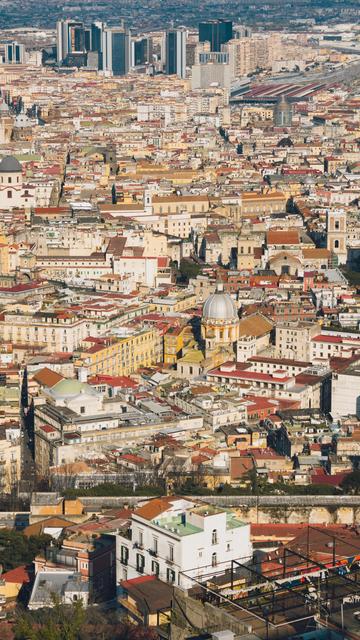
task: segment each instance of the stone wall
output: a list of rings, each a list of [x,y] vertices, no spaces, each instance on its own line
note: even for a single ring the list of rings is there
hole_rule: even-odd
[[[294,523],[327,524],[360,524],[360,496],[202,496],[196,496],[195,500],[199,499],[212,504],[225,507],[232,507],[236,509],[239,516],[244,522],[259,523]],[[118,507],[126,505],[134,507],[152,498],[129,496],[127,497],[85,497],[81,499],[86,509],[91,512],[96,512],[105,507]]]

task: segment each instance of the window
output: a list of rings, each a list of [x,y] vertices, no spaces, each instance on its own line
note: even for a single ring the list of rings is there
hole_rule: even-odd
[[[12,198],[12,192],[13,191],[9,190],[7,192],[7,198],[10,199]]]
[[[139,530],[139,534],[138,543],[141,548],[143,545],[143,531],[141,530]]]
[[[151,565],[152,574],[158,577],[160,572],[160,570],[159,563],[155,561],[152,561],[152,567]]]
[[[218,554],[214,553],[212,555],[212,567],[218,566],[217,565],[217,555]]]
[[[215,528],[212,532],[212,543],[213,545],[218,543],[217,531]]]
[[[175,571],[171,569],[167,569],[167,582],[172,584],[175,583],[176,576]]]
[[[121,562],[123,565],[127,565],[128,563],[129,550],[128,549],[126,546],[121,546]]]
[[[230,551],[230,543],[227,543],[227,551]]]
[[[339,248],[339,240],[335,240],[334,243],[334,248]]]
[[[169,544],[169,553],[168,558],[170,561],[174,561],[174,546],[171,544]]]
[[[335,230],[339,230],[340,228],[340,223],[337,219],[335,222]]]
[[[8,183],[11,184],[12,180],[12,178],[10,177],[8,177]]]
[[[83,414],[85,413],[85,406],[81,406],[80,409],[80,413]]]
[[[143,555],[139,554],[137,554],[136,557],[136,569],[139,573],[143,573],[144,571],[145,563],[145,559]]]
[[[158,552],[158,538],[154,537],[153,540],[153,551],[156,555]]]

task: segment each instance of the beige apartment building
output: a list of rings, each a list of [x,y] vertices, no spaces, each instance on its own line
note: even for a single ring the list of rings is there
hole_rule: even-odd
[[[175,214],[183,212],[194,213],[203,213],[209,210],[209,198],[206,196],[196,195],[180,196],[175,195],[171,196],[154,196],[152,199],[152,209],[154,214]]]
[[[93,325],[88,319],[80,318],[73,314],[66,312],[38,312],[33,314],[27,313],[5,313],[0,316],[0,339],[5,342],[9,342],[15,344],[46,346],[49,351],[56,352],[71,352],[80,345],[81,341],[92,333]]]
[[[321,329],[320,325],[316,324],[298,321],[300,322],[286,322],[276,325],[276,331],[275,344],[276,356],[280,358],[291,359],[299,361],[309,362],[311,358],[312,338],[320,333]]]
[[[21,448],[20,444],[14,444],[10,441],[6,440],[0,440],[0,493],[9,493],[16,487],[20,479],[21,463]]]

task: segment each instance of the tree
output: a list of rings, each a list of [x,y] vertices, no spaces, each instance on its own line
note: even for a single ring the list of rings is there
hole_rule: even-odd
[[[180,265],[180,272],[183,280],[187,282],[192,278],[196,278],[199,273],[201,269],[200,265],[193,260],[185,258],[181,260]]]
[[[44,552],[46,548],[52,540],[51,536],[44,534],[37,536],[26,536],[21,532],[8,529],[0,529],[0,561],[5,571],[10,570],[22,565],[26,565],[31,563],[39,552]]]
[[[33,612],[25,611],[17,612],[14,628],[14,634],[15,640],[154,640],[158,637],[152,629],[138,625],[129,624],[118,620],[117,616],[110,611],[103,612],[99,608],[89,607],[85,610],[80,600],[66,606],[54,597],[54,607],[41,609]]]
[[[356,470],[345,477],[341,483],[341,487],[345,493],[350,493],[358,495],[360,492],[360,471]]]

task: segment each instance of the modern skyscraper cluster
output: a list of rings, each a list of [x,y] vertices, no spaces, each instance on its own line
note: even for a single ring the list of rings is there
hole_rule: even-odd
[[[93,22],[90,28],[85,27],[83,23],[70,20],[65,20],[57,22],[57,64],[96,66],[99,69],[116,76],[126,75],[129,71],[131,63],[130,32],[123,23],[118,27],[109,27],[103,22]]]

